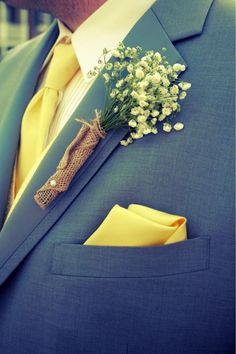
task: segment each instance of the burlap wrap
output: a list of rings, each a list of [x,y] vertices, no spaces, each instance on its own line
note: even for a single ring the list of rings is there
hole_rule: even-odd
[[[73,178],[89,157],[90,156],[101,139],[105,138],[106,134],[101,128],[99,120],[99,116],[98,113],[96,117],[93,121],[92,125],[84,122],[78,134],[75,138],[67,148],[63,156],[56,169],[56,171],[47,181],[36,193],[34,197],[37,204],[44,210],[60,193],[64,192],[68,189],[71,182]]]

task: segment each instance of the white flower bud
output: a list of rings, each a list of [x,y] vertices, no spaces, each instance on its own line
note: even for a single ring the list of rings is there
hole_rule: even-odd
[[[135,108],[132,108],[131,113],[131,114],[136,116],[137,115],[139,114],[139,110],[136,106]]]
[[[121,140],[120,143],[120,145],[124,146],[128,146],[129,144],[129,142],[125,140]]]
[[[131,93],[131,96],[136,99],[139,97],[138,93],[137,92],[133,90]]]
[[[108,83],[110,80],[110,75],[108,73],[104,73],[106,74],[103,74],[103,77],[105,81],[105,83]]]
[[[155,60],[159,62],[161,62],[162,58],[161,54],[159,52],[155,52],[154,57]]]
[[[157,121],[157,118],[153,118],[152,120],[151,118],[151,123],[154,125],[156,125]]]
[[[172,112],[173,111],[169,108],[164,108],[163,107],[162,112],[165,116],[169,116]]]
[[[181,82],[180,84],[179,82],[179,87],[183,90],[185,91],[190,89],[191,87],[191,83],[185,82]]]
[[[110,94],[111,99],[112,98],[115,98],[116,96],[119,92],[117,89],[113,89]]]
[[[139,105],[142,107],[147,107],[148,105],[148,103],[143,100],[141,100],[140,102],[139,100]]]
[[[170,89],[170,93],[174,95],[177,95],[179,93],[179,89],[177,85],[173,85]]]
[[[120,80],[116,83],[116,87],[119,88],[123,86],[124,82],[124,80],[122,79]]]
[[[137,69],[136,70],[135,74],[138,79],[140,79],[144,78],[145,75],[144,74],[143,70],[139,68]]]
[[[137,122],[133,119],[128,122],[129,126],[133,128],[137,126]]]
[[[163,121],[166,117],[164,114],[161,114],[158,118],[158,120],[159,122]]]
[[[177,103],[173,102],[175,103],[172,103],[172,110],[175,111],[176,111],[178,107]]]
[[[160,94],[164,96],[167,95],[168,91],[167,88],[161,87],[159,89]]]
[[[155,117],[159,116],[160,112],[158,110],[154,110],[151,112],[151,116],[154,117]]]
[[[134,69],[134,68],[132,64],[129,64],[127,67],[127,71],[130,73],[132,73]]]
[[[186,70],[186,66],[178,63],[177,63],[173,65],[173,70],[177,72],[180,71],[185,71]]]
[[[107,63],[105,66],[105,67],[107,70],[111,70],[113,68],[113,64],[111,63]]]
[[[168,123],[164,123],[163,126],[163,131],[166,131],[164,132],[170,133],[172,129],[172,126]]]
[[[150,115],[150,110],[146,110],[143,112],[143,116],[144,115],[147,117],[151,116]]]
[[[147,118],[147,117],[143,115],[139,115],[137,119],[139,123],[143,123],[146,122]]]
[[[120,52],[117,50],[113,50],[111,53],[113,57],[118,58],[120,58]]]
[[[157,128],[155,127],[156,128],[152,128],[151,131],[153,134],[157,134],[158,132]]]
[[[143,134],[146,135],[150,134],[152,131],[149,127],[147,129],[146,127],[143,131]]]
[[[180,122],[176,123],[173,127],[176,131],[180,131],[184,128],[184,124]]]
[[[129,92],[129,90],[127,88],[125,91],[124,89],[123,96],[124,98],[128,96]]]
[[[168,87],[170,85],[170,81],[166,78],[162,78],[162,82],[165,87]]]
[[[154,73],[156,74],[152,75],[151,80],[153,84],[159,84],[161,80],[161,75],[158,73]]]
[[[184,98],[188,95],[187,94],[184,90],[184,92],[181,92],[179,96],[180,101],[181,100],[186,99]]]
[[[165,74],[167,71],[165,66],[163,65],[159,65],[159,71],[163,74]]]

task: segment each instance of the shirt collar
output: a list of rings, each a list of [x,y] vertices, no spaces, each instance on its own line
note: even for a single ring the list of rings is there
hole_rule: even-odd
[[[78,59],[83,76],[86,81],[90,81],[86,75],[96,66],[104,48],[108,49],[115,49],[119,42],[123,41],[129,32],[144,14],[153,4],[157,0],[144,0],[140,1],[134,0],[108,0],[85,21],[80,25],[73,34],[62,22],[58,20],[59,34],[55,45],[64,38],[70,38],[77,57]]]

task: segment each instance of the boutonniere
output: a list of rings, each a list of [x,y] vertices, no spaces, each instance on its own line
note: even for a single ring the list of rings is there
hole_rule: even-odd
[[[122,127],[128,127],[129,131],[127,138],[119,143],[123,146],[127,146],[135,141],[149,134],[157,134],[160,129],[168,133],[173,130],[180,131],[185,127],[182,122],[172,123],[175,116],[181,109],[180,101],[184,99],[192,84],[179,80],[179,75],[186,69],[185,65],[177,63],[171,65],[165,56],[165,48],[162,49],[163,54],[151,50],[145,51],[139,46],[131,48],[120,43],[116,49],[111,51],[104,49],[97,66],[89,73],[90,77],[102,76],[106,90],[106,102],[103,111],[96,110],[96,117],[89,123],[81,119],[76,119],[83,124],[78,134],[66,150],[55,172],[35,195],[35,200],[41,208],[45,208],[62,192],[67,190],[73,178],[90,156],[101,139],[105,138],[107,133],[112,129],[118,129]]]

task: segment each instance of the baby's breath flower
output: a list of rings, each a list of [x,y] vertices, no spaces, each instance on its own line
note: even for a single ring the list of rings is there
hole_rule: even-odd
[[[143,123],[146,122],[147,118],[145,115],[139,115],[137,118],[137,119],[139,123]]]
[[[133,142],[133,139],[130,137],[129,136],[127,140],[128,144],[129,144]]]
[[[167,132],[167,133],[171,132],[172,128],[171,124],[167,123],[163,123],[163,131]]]
[[[112,50],[111,55],[112,53],[112,56],[116,58],[120,58],[121,55],[120,54],[119,50]]]
[[[177,123],[173,126],[174,130],[179,131],[180,131],[184,128],[184,124],[180,122]]]
[[[124,79],[119,80],[116,84],[116,88],[121,88],[122,87],[124,83]]]
[[[173,85],[170,89],[170,93],[174,95],[178,94],[179,92],[179,90],[178,85]]]
[[[113,89],[110,94],[110,97],[113,98],[114,98],[118,95],[119,91],[117,89]]]
[[[94,78],[92,77],[96,76],[96,72],[92,70],[90,70],[87,74],[88,79],[89,78]]]
[[[143,134],[146,135],[150,134],[152,131],[148,126],[147,128],[146,128],[143,130]]]
[[[105,65],[105,69],[109,71],[112,70],[113,66],[113,64],[112,63],[108,63]]]
[[[139,100],[139,105],[144,108],[145,107],[149,106],[148,105],[148,103],[146,101],[142,100],[140,102]]]
[[[149,65],[147,61],[145,60],[141,60],[141,66],[145,69],[149,68]]]
[[[110,80],[110,75],[108,73],[104,73],[106,74],[103,74],[103,77],[105,81],[105,83],[108,83]]]
[[[125,89],[123,92],[123,96],[124,98],[128,96],[129,92],[129,89]]]
[[[135,107],[131,109],[131,114],[137,116],[135,115],[139,115],[140,112],[139,107]]]
[[[170,85],[170,81],[166,78],[162,78],[162,82],[165,87],[168,87]]]
[[[133,90],[131,93],[131,96],[136,99],[139,97],[138,93],[137,92]]]
[[[164,96],[165,96],[168,92],[167,88],[163,87],[160,87],[159,90],[160,94]]]
[[[184,100],[186,98],[187,94],[184,90],[183,92],[180,93],[179,98],[180,100]]]
[[[163,114],[160,114],[158,117],[158,121],[161,122],[167,117]]]
[[[150,83],[146,80],[144,80],[138,83],[138,88],[139,86],[141,90],[143,90],[147,88],[149,84]]]
[[[117,71],[119,71],[121,68],[121,63],[117,61],[115,61],[113,67],[114,65],[114,70]]]
[[[146,94],[144,90],[140,91],[139,90],[138,100],[141,101],[146,101],[147,99],[147,98]]]
[[[180,82],[179,85],[180,88],[185,91],[190,89],[191,87],[191,83],[185,82]]]
[[[159,65],[159,71],[163,74],[167,73],[166,72],[166,67],[163,65]]]
[[[127,71],[130,73],[132,73],[134,70],[134,66],[131,64],[130,63],[127,67]]]
[[[124,97],[122,93],[121,93],[117,95],[118,100],[121,102],[125,101],[124,100]]]
[[[178,104],[174,102],[174,104],[173,102],[171,106],[172,110],[172,111],[176,111],[178,108]]]
[[[160,53],[158,52],[157,51],[154,55],[154,59],[158,61],[159,62],[163,61],[162,60],[162,57]]]
[[[155,118],[151,119],[151,121],[152,125],[156,125],[157,121],[157,118]]]
[[[144,116],[145,114],[145,117],[149,117],[150,115],[150,110],[145,110],[143,113]]]
[[[163,108],[162,110],[162,114],[166,116],[169,116],[172,112],[173,111],[169,108]]]
[[[133,119],[128,122],[129,126],[133,128],[137,126],[137,122]]]
[[[102,114],[101,126],[105,131],[122,126],[126,123],[129,128],[130,133],[129,137],[120,142],[122,146],[127,146],[135,140],[151,133],[156,135],[160,124],[164,132],[169,132],[173,129],[177,131],[182,130],[184,126],[183,123],[177,123],[172,127],[167,118],[173,119],[172,112],[179,112],[181,108],[178,100],[183,100],[186,96],[191,84],[187,82],[179,82],[178,77],[186,68],[185,65],[178,63],[171,65],[165,56],[153,51],[145,51],[140,47],[127,47],[121,42],[114,51],[103,50],[103,59],[95,69],[90,72],[91,77],[96,77],[100,72],[108,89],[108,104]],[[111,54],[115,59],[113,64],[106,60],[106,54]],[[104,65],[105,72],[101,69]]]
[[[126,76],[125,81],[128,82],[132,81],[132,80],[134,76],[131,74],[130,74]]]
[[[136,139],[140,139],[144,136],[143,135],[142,133],[131,133],[131,137],[136,140]]]
[[[161,76],[158,72],[154,74],[151,78],[152,83],[156,85],[158,85],[160,83],[161,79]]]
[[[120,145],[125,146],[125,147],[129,145],[129,142],[126,140],[121,140],[120,143]]]
[[[185,65],[184,65],[177,63],[173,65],[173,70],[177,72],[181,71],[185,71],[186,69]]]
[[[158,110],[154,110],[151,112],[151,116],[154,117],[155,117],[159,116],[160,112]]]
[[[138,79],[143,79],[145,75],[144,74],[143,70],[140,68],[136,69],[136,70],[135,74]]]

